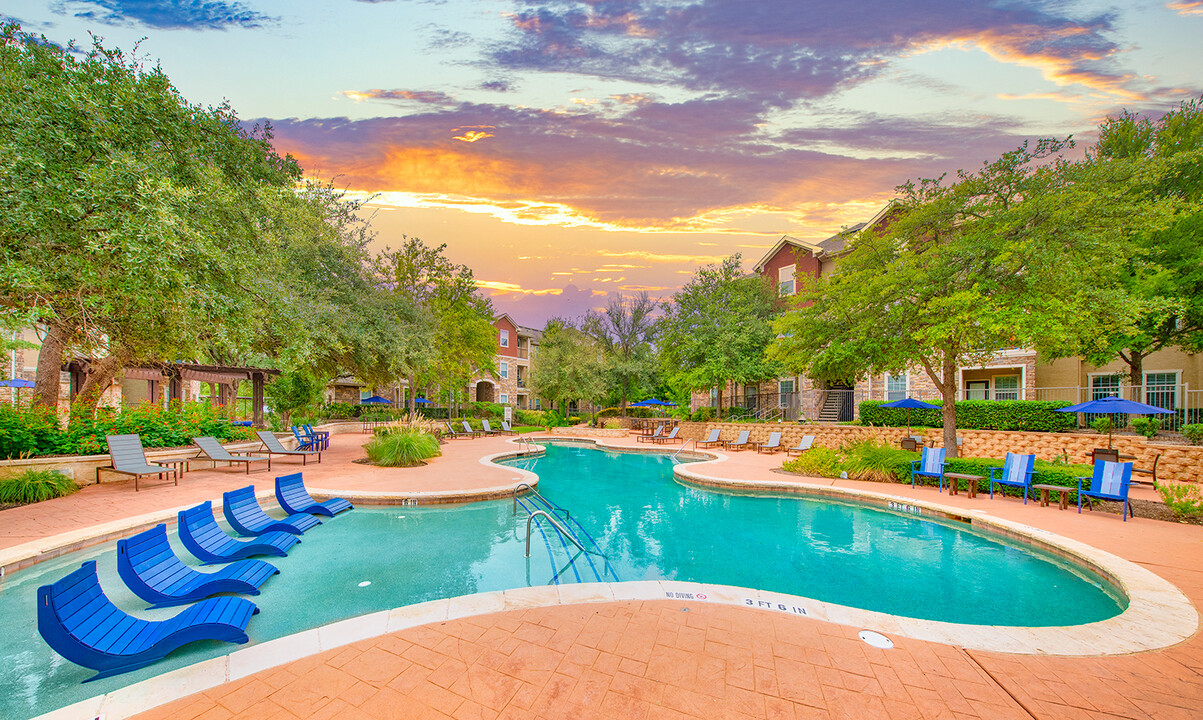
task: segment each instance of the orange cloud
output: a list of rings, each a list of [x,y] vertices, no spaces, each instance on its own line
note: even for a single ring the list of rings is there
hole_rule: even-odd
[[[1203,15],[1203,1],[1199,0],[1175,0],[1166,4],[1167,8],[1175,11],[1181,15]]]
[[[494,134],[489,132],[473,130],[464,132],[462,135],[454,135],[453,139],[471,143],[487,138],[496,136]],[[451,131],[456,133],[456,130]]]

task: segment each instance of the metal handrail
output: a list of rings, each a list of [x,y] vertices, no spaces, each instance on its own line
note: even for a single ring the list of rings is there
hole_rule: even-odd
[[[589,554],[593,554],[581,544],[577,538],[552,515],[543,510],[535,510],[528,515],[525,551],[525,557],[530,557],[530,543],[532,524],[536,516],[541,516],[547,518],[555,529],[564,537],[571,541],[580,551]]]
[[[686,441],[670,458],[675,461],[680,453],[685,450],[688,446],[690,442],[694,443],[694,448],[696,451],[696,447],[697,439],[691,439]]]
[[[537,491],[534,487],[527,483],[521,483],[516,486],[512,492],[513,504],[513,514],[516,514],[518,505],[518,494],[524,488],[540,499],[543,502],[544,506],[564,514],[565,519],[571,519],[569,511],[548,500]]]

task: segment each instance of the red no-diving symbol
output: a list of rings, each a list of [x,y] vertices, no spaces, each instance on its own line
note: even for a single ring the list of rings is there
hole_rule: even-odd
[[[696,593],[696,598],[700,600],[704,600],[708,598],[707,597],[704,593],[698,593],[697,595]]]

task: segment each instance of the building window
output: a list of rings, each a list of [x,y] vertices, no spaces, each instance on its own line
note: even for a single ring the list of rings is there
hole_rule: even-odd
[[[501,347],[509,347],[509,332],[505,329],[500,329],[500,338],[499,342]]]
[[[1178,372],[1159,372],[1157,373],[1145,373],[1144,377],[1145,383],[1145,403],[1151,405],[1165,409],[1172,410],[1176,409],[1176,394],[1178,383]]]
[[[907,390],[908,378],[906,374],[898,375],[887,374],[885,375],[886,381],[887,401],[891,402],[899,400],[905,399],[907,395]]]
[[[508,395],[506,394],[500,394],[499,398],[499,402],[502,404],[508,404]]]
[[[1120,386],[1120,375],[1097,375],[1091,377],[1091,399],[1096,400],[1106,397],[1118,397]]]
[[[1019,400],[1019,376],[996,376],[994,379],[994,400]]]
[[[504,379],[508,379],[508,362],[502,361],[500,364],[500,377]]]
[[[790,405],[791,397],[794,392],[794,381],[792,380],[779,380],[779,407],[787,407]]]
[[[780,295],[783,296],[793,295],[795,293],[796,283],[795,279],[796,271],[796,265],[789,265],[779,270],[778,286]]]
[[[541,408],[541,401],[537,396],[534,400],[534,407],[536,410]]]

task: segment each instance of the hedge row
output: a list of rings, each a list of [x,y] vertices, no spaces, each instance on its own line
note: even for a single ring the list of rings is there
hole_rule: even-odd
[[[986,429],[1016,431],[1055,432],[1069,432],[1077,429],[1077,417],[1075,413],[1064,413],[1054,411],[1072,404],[1065,401],[1037,401],[1025,400],[1003,401],[968,400],[955,402],[956,422],[959,429]],[[882,408],[883,401],[864,401],[859,404],[860,420],[863,425],[899,427],[907,425],[907,409]],[[910,410],[910,425],[921,427],[942,427],[942,409]]]

